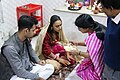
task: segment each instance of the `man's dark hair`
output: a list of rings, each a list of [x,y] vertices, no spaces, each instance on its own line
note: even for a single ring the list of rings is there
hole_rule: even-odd
[[[25,15],[24,15],[20,17],[18,21],[18,31],[20,31],[24,29],[24,28],[28,28],[30,30],[34,24],[35,25],[39,23],[38,22],[37,19],[31,16]]]
[[[119,9],[120,9],[120,0],[98,0],[98,3],[99,1],[102,5],[104,7],[108,9],[108,8]]]

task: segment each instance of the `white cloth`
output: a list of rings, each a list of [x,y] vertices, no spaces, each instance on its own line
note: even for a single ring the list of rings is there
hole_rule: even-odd
[[[78,75],[77,77],[76,70],[79,65],[79,63],[68,76],[68,77],[64,79],[66,80],[82,80]]]
[[[39,76],[40,77],[44,79],[48,79],[53,73],[54,72],[54,68],[53,65],[49,64],[47,64],[43,66],[36,64],[37,65],[33,66],[33,68],[30,72],[38,74]],[[13,76],[12,77],[10,80],[29,80],[31,79],[26,79],[18,77],[16,76],[18,75],[15,75]]]
[[[118,24],[120,20],[120,13],[113,19],[112,20],[117,24]]]

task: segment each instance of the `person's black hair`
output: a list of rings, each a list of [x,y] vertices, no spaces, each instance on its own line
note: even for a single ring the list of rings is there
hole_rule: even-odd
[[[102,5],[104,7],[108,9],[109,8],[116,9],[120,9],[120,0],[98,0],[98,3],[99,1]]]
[[[24,28],[28,28],[30,30],[31,29],[33,25],[37,25],[38,24],[38,20],[35,18],[31,16],[25,15],[23,15],[19,18],[18,23],[18,31],[20,31],[24,29]]]
[[[81,14],[81,15],[77,17],[75,21],[75,25],[79,28],[82,28],[87,29],[85,28],[94,29],[92,30],[96,31],[96,36],[99,38],[97,39],[104,40],[104,36],[106,29],[107,28],[103,25],[93,20],[93,19],[90,15],[86,14]]]
[[[103,41],[104,41],[104,37],[106,30],[106,26],[103,25],[95,21],[94,26],[96,26],[94,30],[96,31],[96,34],[97,38]]]
[[[60,20],[62,22],[61,18],[57,15],[52,15],[54,16],[51,16],[50,20],[50,24],[47,32],[51,34],[53,33],[53,29],[52,28],[54,23],[58,20]]]
[[[75,25],[79,28],[85,28],[83,29],[87,28],[91,28],[91,30],[94,26],[94,21],[92,17],[90,15],[86,14],[81,14],[81,15],[77,17],[75,21]]]

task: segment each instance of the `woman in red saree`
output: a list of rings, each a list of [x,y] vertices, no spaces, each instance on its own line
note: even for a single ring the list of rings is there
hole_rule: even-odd
[[[46,62],[54,65],[55,69],[59,69],[58,70],[60,69],[62,65],[67,66],[75,63],[74,59],[70,56],[70,53],[68,56],[67,52],[68,53],[65,49],[63,45],[63,44],[67,44],[69,43],[65,36],[63,32],[62,25],[62,21],[59,16],[55,15],[53,15],[50,19],[50,24],[42,28],[42,29],[38,37],[38,39],[36,45],[36,49],[35,47],[37,55],[41,58],[39,59],[46,59]]]

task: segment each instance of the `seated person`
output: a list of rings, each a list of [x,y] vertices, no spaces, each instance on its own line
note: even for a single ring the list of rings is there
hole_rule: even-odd
[[[77,45],[86,46],[87,48],[87,52],[81,52],[80,50],[79,55],[80,55],[84,57],[83,61],[80,63],[76,70],[76,73],[73,75],[77,75],[80,77],[76,77],[79,79],[77,80],[101,80],[102,73],[104,64],[103,63],[103,53],[104,49],[103,48],[103,44],[105,29],[106,29],[105,26],[93,20],[93,19],[90,15],[86,14],[83,14],[78,17],[77,18],[75,22],[75,25],[79,28],[77,29],[83,33],[88,33],[88,37],[86,38],[84,42],[72,42],[72,43]],[[69,75],[68,78],[66,80],[71,77]],[[69,80],[71,80],[70,78]]]
[[[0,60],[0,79],[3,80],[34,80],[45,80],[49,78],[53,73],[54,72],[54,68],[53,65],[49,64],[45,64],[45,61],[39,59],[38,57],[33,50],[31,44],[29,40],[29,38],[32,38],[34,34],[36,27],[36,25],[38,22],[35,18],[30,16],[24,15],[20,17],[18,21],[18,32],[17,32],[10,37],[3,45],[1,49]]]
[[[63,32],[62,26],[62,22],[59,16],[55,15],[53,15],[50,19],[50,24],[47,26],[43,27],[38,37],[36,45],[36,52],[39,57],[46,60],[47,63],[49,63],[53,64],[56,69],[59,70],[63,64],[63,66],[66,66],[71,65],[75,63],[75,62],[74,58],[70,55],[70,52],[67,52],[64,46],[65,45],[69,44],[69,42],[66,38]]]

